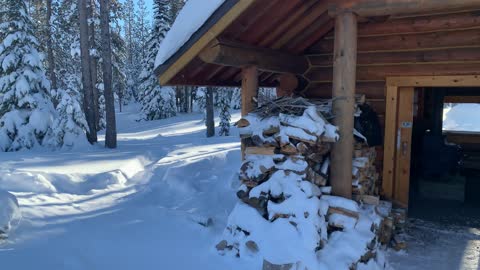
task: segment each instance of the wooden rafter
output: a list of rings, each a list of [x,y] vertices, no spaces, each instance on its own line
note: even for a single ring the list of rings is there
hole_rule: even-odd
[[[239,68],[252,65],[257,66],[259,70],[280,73],[287,73],[302,74],[308,70],[309,66],[307,59],[303,56],[299,56],[275,50],[269,49],[258,48],[228,41],[222,41],[217,39],[200,53],[199,56],[204,62],[214,64]]]

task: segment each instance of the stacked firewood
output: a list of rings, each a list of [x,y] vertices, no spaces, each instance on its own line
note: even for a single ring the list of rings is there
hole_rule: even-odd
[[[291,232],[292,242],[297,236],[302,239],[296,243],[303,243],[299,250],[308,251],[318,255],[319,260],[326,264],[333,263],[339,258],[358,258],[346,262],[345,269],[355,269],[362,264],[375,263],[381,266],[382,262],[377,260],[383,229],[382,220],[390,216],[390,210],[381,203],[375,195],[375,184],[378,178],[374,164],[376,152],[365,143],[357,143],[353,154],[354,168],[352,175],[352,183],[357,201],[330,195],[331,191],[329,174],[330,154],[333,145],[339,138],[337,128],[327,121],[330,117],[328,104],[313,104],[301,98],[284,98],[271,103],[244,117],[237,124],[244,148],[244,160],[239,175],[242,184],[237,193],[241,201],[231,213],[224,238],[216,247],[221,254],[233,252],[237,256],[256,254],[269,249],[268,243],[279,241],[278,245],[286,247],[291,244],[275,238],[281,237]],[[345,257],[341,250],[333,251],[334,247],[352,244],[347,239],[356,239],[356,235],[368,235],[361,240],[357,250]],[[266,257],[263,269],[283,269],[284,265],[276,265]],[[289,269],[308,269],[300,262],[293,261]],[[297,258],[288,251],[285,255]]]
[[[314,105],[301,98],[283,98],[278,101],[270,103],[251,114],[243,118],[237,123],[244,146],[244,155],[248,156],[257,155],[265,155],[281,159],[279,155],[296,157],[304,159],[308,165],[305,172],[308,180],[327,191],[331,182],[329,178],[330,154],[333,144],[338,138],[336,127],[328,123],[327,118],[332,118],[330,110],[331,101],[318,102]],[[361,134],[356,133],[359,142],[355,142],[353,157],[352,184],[353,193],[358,201],[367,198],[368,200],[377,199],[379,175],[375,167],[376,153],[375,148],[369,146]],[[252,161],[247,159],[241,169],[240,180],[250,188],[254,187],[266,179],[271,171],[264,172],[252,178],[248,176],[247,171]]]
[[[298,174],[305,175],[305,179],[320,187],[326,187],[328,183],[328,174],[330,162],[329,156],[333,144],[339,137],[336,127],[330,124],[317,109],[318,107],[301,98],[289,99],[284,98],[278,103],[272,103],[256,112],[243,118],[237,123],[244,146],[245,161],[241,168],[240,181],[249,188],[253,188],[268,179],[270,175],[284,165],[278,165],[286,162],[305,165]],[[258,162],[258,156],[269,156],[275,162],[268,165],[263,164],[260,168],[254,168]],[[329,187],[323,190],[328,191]]]
[[[357,197],[367,197],[364,195],[373,196],[378,195],[376,187],[378,187],[379,175],[376,168],[375,164],[376,156],[376,149],[373,147],[369,147],[366,142],[360,142],[355,144],[354,149],[353,169],[352,172],[353,180],[352,184],[353,188],[353,194],[358,195]]]

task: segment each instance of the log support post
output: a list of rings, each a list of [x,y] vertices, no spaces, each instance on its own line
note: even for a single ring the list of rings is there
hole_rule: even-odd
[[[258,94],[259,81],[258,80],[258,70],[256,66],[242,67],[242,76],[241,99],[241,111],[242,117],[255,110],[257,106],[257,104],[254,99],[257,98]],[[242,152],[242,158],[246,157],[245,156],[245,144],[242,139],[242,144],[241,148]]]
[[[354,123],[355,95],[356,73],[357,49],[357,16],[351,12],[345,12],[337,14],[335,21],[334,59],[333,76],[333,113],[335,117],[334,124],[339,127],[340,140],[334,144],[332,151],[331,176],[332,191],[334,195],[350,198],[352,197],[352,164],[354,139],[353,135]]]

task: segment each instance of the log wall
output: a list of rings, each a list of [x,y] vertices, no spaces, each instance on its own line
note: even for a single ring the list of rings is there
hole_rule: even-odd
[[[359,24],[358,33],[358,49],[356,94],[365,94],[367,101],[379,115],[382,126],[382,134],[385,123],[385,116],[386,104],[385,100],[386,86],[386,78],[392,76],[423,76],[446,75],[480,75],[480,11],[465,11],[456,13],[428,15],[412,17],[395,18],[381,21],[372,21]],[[310,62],[311,68],[305,75],[308,85],[302,93],[308,98],[331,98],[333,70],[333,53],[334,41],[333,34],[330,34],[309,48],[306,53]]]
[[[377,112],[383,123],[385,111],[385,81],[388,76],[422,76],[445,75],[480,75],[480,11],[467,11],[457,13],[428,15],[423,16],[396,18],[384,21],[359,23],[358,36],[357,85],[356,94],[365,94],[368,101]],[[323,39],[312,46],[307,51],[311,67],[305,76],[309,83],[303,94],[311,98],[331,98],[333,67],[333,47],[334,41],[333,34],[329,34]]]

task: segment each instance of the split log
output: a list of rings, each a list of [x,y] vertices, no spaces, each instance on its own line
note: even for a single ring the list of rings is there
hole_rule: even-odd
[[[351,229],[353,229],[355,226],[358,220],[358,218],[356,218],[338,213],[333,213],[328,216],[328,226],[338,230]]]
[[[305,155],[309,152],[309,147],[303,142],[301,142],[296,145],[296,147],[297,149],[300,154]]]
[[[284,127],[282,127],[280,134],[280,139],[281,137],[282,142],[285,142],[285,138],[288,137],[289,139],[293,139],[302,142],[314,145],[317,143],[318,139],[317,137],[300,128],[299,128],[288,126]]]
[[[327,182],[327,179],[323,176],[320,174],[316,172],[311,168],[308,168],[307,171],[306,179],[316,185],[321,187],[326,186]]]
[[[378,206],[380,203],[380,199],[378,196],[364,195],[355,195],[357,196],[353,196],[354,200],[358,202],[360,202],[366,204]]]
[[[275,155],[276,149],[275,147],[246,147],[245,152],[246,155]]]
[[[247,119],[243,118],[241,119],[235,123],[235,127],[236,126],[239,128],[244,128],[250,126],[250,122]]]
[[[322,153],[312,153],[308,155],[307,154],[307,159],[319,164],[323,162],[324,158]]]
[[[352,211],[344,208],[338,207],[329,207],[328,214],[328,215],[337,214],[343,215],[346,216],[357,219],[358,221],[359,217],[359,213],[357,212]]]
[[[293,144],[289,143],[284,145],[280,147],[280,153],[287,155],[296,155],[298,154],[298,150],[297,149]]]

